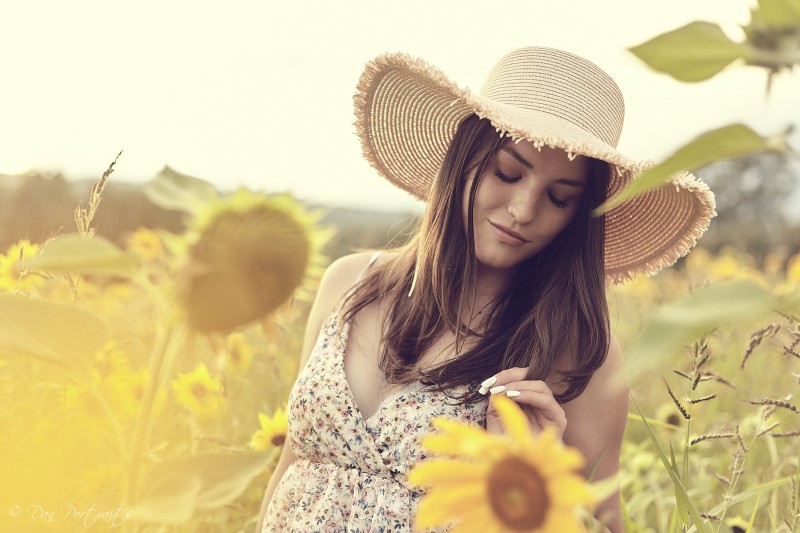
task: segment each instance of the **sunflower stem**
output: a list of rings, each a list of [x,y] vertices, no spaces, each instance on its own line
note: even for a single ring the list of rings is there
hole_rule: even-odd
[[[182,339],[181,331],[176,332],[173,328],[160,328],[151,357],[149,367],[149,375],[135,432],[133,448],[130,457],[127,496],[126,500],[133,506],[138,500],[144,456],[152,427],[153,419],[153,410],[157,393],[161,389],[163,381],[169,371],[177,347]]]

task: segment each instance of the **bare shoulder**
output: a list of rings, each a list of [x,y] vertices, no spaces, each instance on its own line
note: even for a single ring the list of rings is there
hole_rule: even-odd
[[[359,252],[340,257],[330,264],[322,277],[316,299],[315,306],[327,316],[333,308],[356,282],[361,274],[368,266],[376,252],[367,251]],[[375,264],[380,264],[390,259],[392,254],[385,252],[380,252],[375,259]]]
[[[596,370],[583,392],[578,397],[563,405],[568,421],[568,426],[564,436],[564,440],[581,448],[589,464],[603,456],[603,452],[612,454],[605,460],[618,455],[627,419],[629,391],[624,375],[624,363],[622,353],[616,337],[611,333],[607,357],[603,364]],[[610,470],[615,468],[611,465],[607,465]]]
[[[343,297],[356,283],[360,275],[370,263],[374,253],[369,251],[355,253],[338,258],[329,265],[324,273],[308,318],[301,360],[301,369],[309,356],[323,323]],[[374,262],[377,264],[390,260],[393,254],[381,252]]]
[[[581,395],[565,405],[574,404],[583,408],[587,409],[594,405],[595,407],[624,404],[627,411],[628,386],[625,377],[624,361],[620,346],[614,334],[609,333],[609,345],[607,355],[602,365],[595,371]],[[616,400],[609,404],[611,400]],[[621,401],[624,397],[625,401]]]

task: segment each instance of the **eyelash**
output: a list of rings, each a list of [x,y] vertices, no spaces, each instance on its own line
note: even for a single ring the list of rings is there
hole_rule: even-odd
[[[504,175],[498,168],[494,172],[495,176],[504,183],[511,184],[518,182],[520,179],[520,177],[514,178]],[[553,192],[548,191],[548,195],[549,199],[554,206],[560,209],[565,209],[568,205],[567,201],[558,200],[552,193]]]

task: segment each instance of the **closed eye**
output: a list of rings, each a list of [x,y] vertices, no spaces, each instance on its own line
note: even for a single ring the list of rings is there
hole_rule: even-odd
[[[512,184],[518,182],[521,178],[521,176],[517,177],[511,177],[504,174],[498,169],[495,169],[494,173],[496,177],[502,181],[502,182]]]
[[[504,174],[499,169],[495,169],[494,174],[498,179],[505,183],[512,184],[518,182],[521,178],[521,176],[517,177],[511,177]],[[567,201],[556,198],[552,192],[548,191],[548,197],[550,202],[555,206],[560,209],[565,209],[569,203]]]
[[[557,208],[564,209],[567,207],[567,201],[557,199],[553,194],[553,193],[548,191],[548,195],[549,199],[553,205],[557,207]]]

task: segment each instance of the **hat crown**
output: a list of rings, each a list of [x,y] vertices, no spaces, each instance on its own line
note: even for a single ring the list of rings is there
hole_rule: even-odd
[[[516,50],[502,57],[490,72],[480,91],[481,96],[500,103],[528,110],[541,112],[556,116],[581,128],[613,147],[617,147],[624,119],[624,101],[620,89],[611,77],[596,65],[587,60],[573,54],[559,50],[541,47],[529,47]]]

